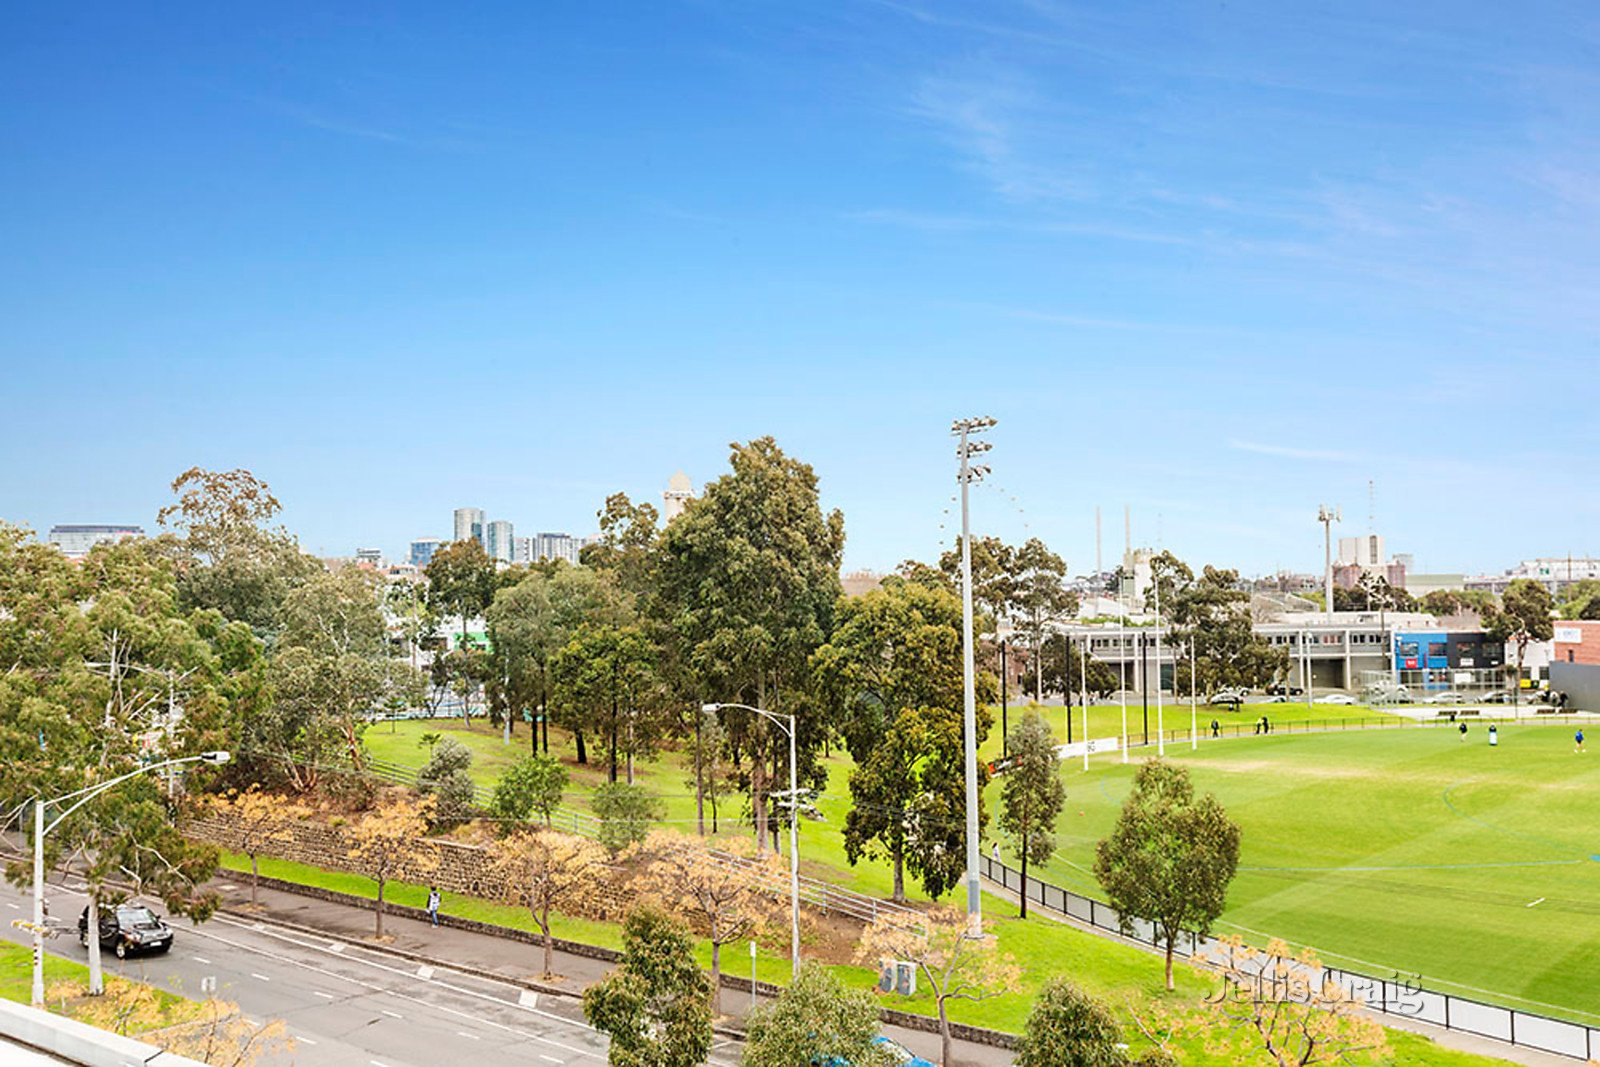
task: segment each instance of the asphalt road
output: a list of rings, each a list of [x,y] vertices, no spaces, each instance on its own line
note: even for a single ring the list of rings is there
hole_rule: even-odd
[[[309,1067],[440,1067],[470,1060],[472,1067],[522,1067],[565,1064],[604,1065],[607,1040],[583,1023],[576,1001],[566,997],[539,997],[514,986],[440,969],[421,968],[356,944],[311,937],[220,915],[199,928],[178,920],[171,953],[120,961],[107,952],[105,969],[197,998],[213,978],[218,996],[236,1003],[254,1019],[284,1019],[297,1043],[293,1053],[270,1061],[274,1066],[291,1064]],[[81,894],[55,883],[50,886],[51,913],[59,921],[72,921],[73,931],[47,942],[47,951],[84,963],[88,953],[76,941],[75,921],[85,902]],[[28,915],[28,900],[12,886],[0,886],[0,917],[8,940],[26,943],[29,935],[10,926],[10,920]],[[737,1062],[737,1048],[721,1040],[709,1063],[730,1067]]]

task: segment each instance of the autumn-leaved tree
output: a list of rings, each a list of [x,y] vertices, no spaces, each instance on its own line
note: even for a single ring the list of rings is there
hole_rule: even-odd
[[[373,809],[365,813],[347,829],[349,861],[357,871],[373,879],[377,885],[375,908],[375,937],[382,939],[386,883],[403,870],[415,876],[424,876],[437,869],[439,861],[435,850],[425,841],[435,802],[432,797],[416,800],[396,793],[382,798]]]
[[[718,855],[691,836],[664,829],[650,834],[642,849],[651,858],[639,885],[643,894],[666,910],[688,921],[693,929],[705,935],[712,943],[711,983],[713,1012],[720,1014],[721,947],[751,937],[775,916],[779,904],[769,887],[783,882],[783,865],[769,853],[761,862],[763,869],[750,867],[752,849],[747,841],[727,842],[727,851],[738,859]]]
[[[235,836],[235,847],[249,858],[252,870],[251,907],[258,907],[259,856],[277,844],[291,839],[295,825],[311,816],[311,808],[293,799],[263,792],[253,785],[244,791],[233,790],[211,798],[209,806],[212,813],[228,822]]]
[[[1002,779],[999,828],[1013,838],[1015,853],[1020,857],[1024,891],[1020,896],[1022,917],[1026,917],[1028,897],[1026,891],[1029,864],[1047,863],[1056,848],[1054,829],[1065,799],[1065,788],[1060,779],[1054,739],[1047,724],[1038,715],[1028,715],[1012,729],[1008,746],[1013,762]]]
[[[1309,1067],[1316,1064],[1356,1062],[1383,1051],[1388,1043],[1383,1027],[1368,1015],[1361,1000],[1330,979],[1316,955],[1309,949],[1295,954],[1281,941],[1273,940],[1264,952],[1250,947],[1237,936],[1224,937],[1220,947],[1197,959],[1221,978],[1221,986],[1207,1003],[1232,1026],[1211,1028],[1213,1050],[1231,1059],[1241,1051],[1262,1050],[1278,1067]],[[1244,1039],[1247,1049],[1225,1048],[1229,1032]]]
[[[856,951],[856,962],[875,967],[888,960],[908,961],[915,965],[934,1000],[938,1016],[942,1043],[942,1062],[952,1063],[952,1040],[948,1012],[950,1001],[982,1001],[1013,991],[1022,973],[1010,956],[999,952],[993,937],[969,937],[969,920],[963,912],[941,907],[923,914],[885,913],[867,927]]]
[[[700,1067],[710,1053],[712,1037],[712,1014],[709,982],[696,961],[689,932],[665,914],[649,907],[631,911],[624,923],[624,943],[620,965],[584,992],[582,1001],[586,1021],[610,1037],[608,1061],[613,1067]]]
[[[1173,961],[1176,942],[1185,929],[1204,937],[1225,908],[1227,889],[1237,869],[1241,834],[1213,795],[1196,796],[1186,768],[1153,758],[1141,766],[1111,834],[1097,845],[1094,873],[1117,913],[1124,933],[1130,933],[1135,918],[1152,924],[1165,951],[1166,989],[1173,990]]]
[[[852,1067],[894,1067],[895,1060],[884,1046],[874,1043],[881,1024],[872,992],[847,987],[824,965],[810,960],[803,965],[797,979],[784,989],[773,1003],[758,1008],[749,1016],[747,1037],[740,1067],[810,1067],[814,1064],[848,1064]]]
[[[544,829],[518,832],[497,842],[493,849],[492,868],[502,881],[508,903],[526,907],[541,931],[543,942],[543,973],[546,978],[553,977],[553,939],[551,931],[551,913],[571,905],[604,884],[607,877],[607,856],[600,846],[584,838]]]

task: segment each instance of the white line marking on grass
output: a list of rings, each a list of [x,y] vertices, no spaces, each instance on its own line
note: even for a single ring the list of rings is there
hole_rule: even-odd
[[[1526,905],[1526,907],[1531,908],[1536,906],[1541,903],[1543,903],[1546,899],[1545,897],[1541,897]]]

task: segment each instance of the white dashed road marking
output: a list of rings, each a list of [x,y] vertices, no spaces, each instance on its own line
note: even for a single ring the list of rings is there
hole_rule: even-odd
[[[457,1031],[456,1034],[460,1037],[472,1040],[481,1040],[481,1038],[477,1035],[462,1031]]]
[[[403,1019],[403,1016],[398,1013],[384,1009],[380,1009],[381,1013],[386,1016],[396,1019]]]
[[[211,961],[203,957],[195,956],[191,956],[190,958],[195,961],[206,965],[210,965]]]
[[[329,993],[317,990],[313,990],[313,994],[319,997],[331,1000],[335,999],[334,994]]]
[[[299,1044],[303,1044],[309,1046],[314,1046],[318,1043],[310,1038],[302,1036],[296,1036],[295,1041]]]
[[[269,982],[271,981],[270,977],[258,973],[252,972],[250,976],[264,982]]]
[[[549,1062],[560,1064],[564,1063],[563,1060],[544,1054],[540,1054],[540,1058]]]

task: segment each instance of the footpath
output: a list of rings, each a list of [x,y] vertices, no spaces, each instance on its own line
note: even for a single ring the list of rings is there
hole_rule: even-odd
[[[374,908],[310,895],[264,877],[258,896],[260,909],[249,910],[249,876],[223,871],[211,886],[222,894],[224,912],[247,921],[286,925],[439,967],[464,971],[538,991],[543,994],[575,997],[613,968],[609,952],[573,946],[576,951],[564,950],[558,943],[553,965],[559,981],[541,979],[543,954],[540,942],[460,926],[447,912],[440,913],[441,925],[435,928],[418,909],[387,905],[384,922],[387,944],[373,943]],[[742,989],[723,985],[720,1030],[725,1036],[741,1035],[752,1003],[747,976]],[[953,1062],[964,1067],[1006,1067],[1013,1062],[1013,1053],[1001,1047],[957,1038]],[[938,1063],[941,1045],[938,1034],[885,1023],[881,1031],[928,1061]],[[765,1003],[775,991],[764,985],[757,990],[756,1003]],[[738,967],[740,954],[728,952],[730,970]]]

